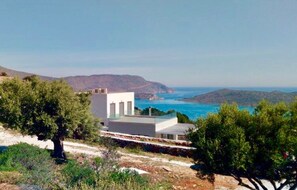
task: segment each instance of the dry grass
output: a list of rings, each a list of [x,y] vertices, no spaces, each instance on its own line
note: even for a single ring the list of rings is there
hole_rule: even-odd
[[[0,172],[0,184],[2,183],[15,184],[20,180],[21,176],[22,175],[18,172],[14,171],[4,171]]]
[[[19,188],[18,186],[5,183],[1,183],[3,184],[0,183],[0,188],[2,190],[20,190],[20,186]]]

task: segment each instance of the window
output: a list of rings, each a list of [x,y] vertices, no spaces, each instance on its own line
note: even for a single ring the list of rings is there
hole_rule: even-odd
[[[127,104],[127,113],[128,115],[132,115],[132,101],[128,101]]]
[[[178,135],[178,140],[187,140],[185,135]]]
[[[115,117],[116,116],[116,112],[115,109],[116,111],[116,107],[115,103],[111,103],[110,106],[110,117]]]
[[[174,139],[174,135],[170,134],[161,134],[161,138],[168,139]]]
[[[125,111],[124,106],[124,102],[120,102],[119,105],[119,115],[122,116],[124,115],[124,109]]]
[[[170,134],[167,134],[167,138],[170,139],[174,139],[174,135]]]

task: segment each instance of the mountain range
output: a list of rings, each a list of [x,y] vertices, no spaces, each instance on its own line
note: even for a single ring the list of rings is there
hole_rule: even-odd
[[[272,103],[285,102],[287,103],[292,102],[297,95],[297,92],[292,92],[290,93],[278,91],[267,92],[261,91],[255,91],[237,90],[225,89],[221,89],[215,91],[204,94],[199,95],[189,98],[182,99],[183,101],[200,103],[207,104],[213,104],[232,103],[234,102],[242,106],[256,106],[260,101],[265,99]]]
[[[38,75],[41,79],[46,80],[57,80],[61,79],[66,81],[72,86],[75,91],[82,91],[100,87],[103,88],[107,88],[109,92],[132,91],[136,93],[148,93],[152,94],[161,93],[170,93],[174,90],[165,85],[157,82],[147,81],[142,77],[134,75],[121,75],[101,74],[103,75],[79,76],[72,76],[60,78],[56,78],[52,77]],[[22,72],[10,69],[0,66],[0,73],[4,72],[8,74],[8,76],[23,78],[27,76],[36,75],[31,73]]]

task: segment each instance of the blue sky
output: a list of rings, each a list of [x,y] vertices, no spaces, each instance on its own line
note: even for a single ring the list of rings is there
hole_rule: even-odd
[[[297,86],[297,1],[293,0],[280,1],[270,0],[211,0],[207,1],[191,0],[77,0],[1,0],[0,5],[0,65],[9,68],[51,76],[87,75],[96,74],[125,74],[140,75],[149,80],[161,82],[171,86],[269,86]]]

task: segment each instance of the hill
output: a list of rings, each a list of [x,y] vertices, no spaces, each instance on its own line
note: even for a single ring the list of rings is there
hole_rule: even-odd
[[[24,72],[14,70],[10,69],[0,66],[0,73],[3,72],[7,73],[9,75],[7,76],[16,77],[23,78],[27,76],[35,75],[35,74]],[[38,75],[41,79],[46,80],[55,80],[58,78],[44,76]]]
[[[238,90],[222,89],[220,90],[219,90],[204,94],[195,96],[191,98],[187,98],[183,99],[183,101],[200,103],[209,104],[214,104],[231,103],[235,102],[239,105],[246,106],[253,106],[257,105],[260,101],[264,99],[274,103],[281,102],[279,101],[289,102],[293,101],[294,97],[297,96],[297,92],[288,93],[279,91],[266,92],[260,91],[252,91]]]
[[[56,78],[38,75],[41,79],[46,80],[55,80],[62,79],[68,82],[72,86],[75,91],[86,90],[100,87],[104,88],[108,88],[108,90],[112,92],[127,91],[132,91],[136,93],[147,93],[151,94],[162,93],[169,93],[173,91],[173,89],[169,88],[161,83],[148,81],[143,78],[139,76],[133,75],[116,75],[104,74],[102,75],[80,76],[73,76],[61,78]],[[23,72],[8,69],[0,66],[0,72],[6,72],[10,76],[23,78],[27,76],[33,75],[35,74]]]
[[[138,93],[149,93],[153,94],[160,93],[168,93],[172,91],[173,90],[160,83],[147,81],[143,78],[139,76],[129,75],[93,75],[91,76],[76,76],[63,78],[76,90],[85,90],[100,87],[108,88],[108,90],[113,92],[126,91],[132,91]]]

